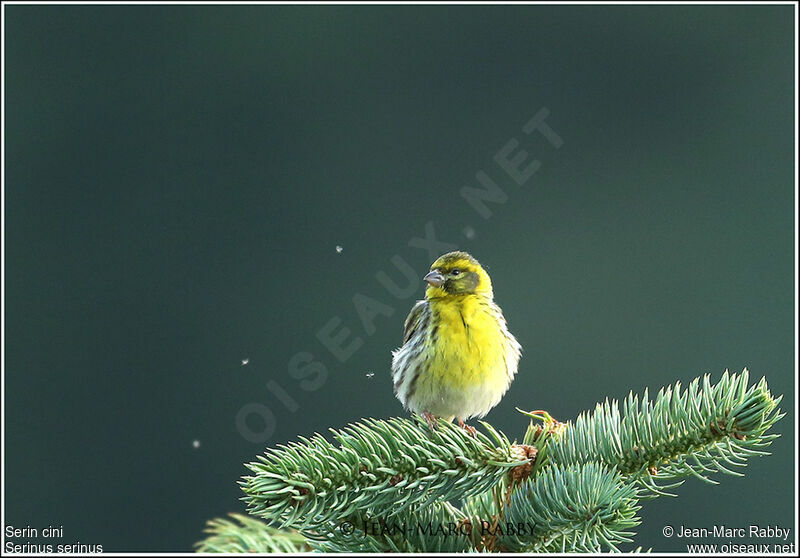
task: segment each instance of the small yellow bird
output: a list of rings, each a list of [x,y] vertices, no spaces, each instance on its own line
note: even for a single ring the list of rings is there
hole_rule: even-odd
[[[470,418],[484,416],[497,404],[508,389],[516,373],[522,347],[508,330],[502,311],[494,302],[491,279],[476,259],[465,252],[457,251],[445,254],[437,259],[424,279],[428,284],[424,299],[414,305],[405,321],[403,345],[393,352],[392,373],[395,394],[406,409],[422,415],[432,427],[436,416],[450,421],[457,417],[459,425],[474,434],[474,429],[463,422]]]

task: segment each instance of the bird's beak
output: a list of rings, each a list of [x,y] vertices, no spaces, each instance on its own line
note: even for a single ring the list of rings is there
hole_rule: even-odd
[[[436,287],[440,287],[444,283],[445,279],[443,275],[437,270],[434,270],[429,273],[423,278],[429,285]]]

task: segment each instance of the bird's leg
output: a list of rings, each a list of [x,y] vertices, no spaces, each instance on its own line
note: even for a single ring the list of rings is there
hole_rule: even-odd
[[[426,421],[430,428],[432,432],[435,431],[436,419],[435,415],[429,412],[422,412],[421,415]]]
[[[458,422],[459,426],[460,427],[464,429],[473,437],[475,437],[477,433],[477,430],[473,427],[468,425],[460,418],[458,418]]]

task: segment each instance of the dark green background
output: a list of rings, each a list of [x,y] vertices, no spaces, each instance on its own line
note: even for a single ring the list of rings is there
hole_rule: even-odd
[[[207,519],[243,509],[236,481],[264,445],[245,441],[234,424],[238,410],[251,401],[267,406],[277,418],[269,446],[362,418],[404,415],[392,392],[388,366],[413,298],[397,301],[374,278],[381,269],[401,281],[389,258],[399,254],[422,275],[430,262],[426,251],[408,245],[432,221],[438,238],[468,250],[489,267],[499,303],[525,350],[517,381],[488,419],[511,436],[521,436],[526,422],[514,407],[545,408],[565,420],[603,399],[747,366],[793,409],[793,6],[244,7],[6,6],[5,340],[6,522],[17,526],[65,525],[65,542],[101,543],[106,551],[189,551]],[[677,497],[646,502],[637,543],[660,551],[683,550],[685,541],[661,536],[662,526],[793,526],[793,415],[775,429],[783,434],[770,457],[752,460],[743,479],[727,477],[716,487],[689,480]],[[482,169],[498,181],[510,198],[485,221],[458,194]],[[511,137],[543,166],[521,189],[505,177],[491,158]],[[340,363],[315,337],[324,324],[336,316],[365,343],[349,360]],[[301,350],[312,353],[329,371],[324,387],[308,391],[288,373],[288,361]],[[352,305],[356,293],[379,299],[394,310],[367,336]],[[519,128],[542,107],[550,109],[549,123],[565,140],[560,150]],[[272,379],[298,404],[294,413],[266,385]]]

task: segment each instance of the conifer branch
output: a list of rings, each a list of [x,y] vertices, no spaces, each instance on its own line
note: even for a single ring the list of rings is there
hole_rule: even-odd
[[[751,456],[767,455],[765,450],[779,435],[769,431],[783,416],[764,379],[751,386],[747,369],[740,374],[725,373],[715,385],[707,376],[693,380],[684,391],[679,383],[660,390],[655,399],[631,394],[621,403],[607,400],[572,422],[560,423],[541,413],[530,416],[544,420],[542,425],[531,422],[521,444],[513,443],[487,423],[481,423],[487,432],[471,436],[462,429],[441,420],[435,432],[421,419],[367,420],[333,432],[334,444],[319,435],[270,450],[247,466],[253,474],[240,481],[250,513],[267,520],[209,522],[209,538],[197,545],[199,550],[269,551],[286,542],[320,551],[407,552],[517,551],[547,552],[618,550],[619,544],[631,542],[641,499],[665,494],[691,476],[714,484],[713,473],[741,475],[737,470]],[[277,526],[298,529],[298,533],[273,528]]]
[[[517,532],[506,533],[498,542],[498,550],[534,552],[601,552],[606,548],[617,552],[619,543],[631,542],[634,532],[630,530],[641,522],[635,513],[641,508],[637,503],[636,489],[615,470],[596,463],[565,466],[555,465],[549,467],[533,480],[524,484],[512,493],[504,523],[509,526],[530,525],[522,536]]]
[[[316,550],[327,552],[378,552],[382,553],[395,552],[407,553],[414,552],[461,553],[475,550],[469,534],[471,527],[460,510],[447,502],[437,502],[432,504],[394,515],[389,518],[378,516],[355,516],[343,521],[331,522],[322,529],[306,532],[310,545]]]
[[[336,447],[319,435],[268,452],[257,461],[246,465],[255,474],[240,481],[250,513],[281,525],[306,528],[324,524],[333,517],[346,517],[378,509],[387,517],[441,500],[472,495],[492,487],[508,469],[524,463],[512,454],[509,441],[491,428],[492,441],[481,433],[472,438],[452,424],[440,420],[438,430],[432,432],[425,422],[418,418],[384,420],[368,419],[332,433],[340,445]]]
[[[621,409],[616,400],[599,404],[593,412],[582,413],[573,424],[568,423],[563,436],[548,447],[549,460],[563,465],[597,461],[617,467],[620,472],[633,478],[643,490],[642,496],[672,495],[665,491],[682,484],[684,478],[693,476],[706,482],[718,484],[708,475],[718,473],[742,476],[733,468],[745,466],[748,456],[767,455],[764,450],[779,435],[766,433],[784,414],[777,408],[782,397],[772,398],[764,378],[748,388],[749,374],[746,368],[741,374],[731,374],[726,370],[717,384],[711,385],[709,375],[693,380],[683,392],[680,382],[659,391],[654,401],[650,401],[646,389],[642,399],[630,392]],[[678,481],[663,486],[659,481]]]
[[[240,514],[230,513],[230,519],[220,518],[208,521],[204,530],[208,537],[194,545],[196,552],[207,553],[289,553],[308,552],[312,549],[307,543],[305,537],[295,532],[276,529],[267,525],[262,521]]]

